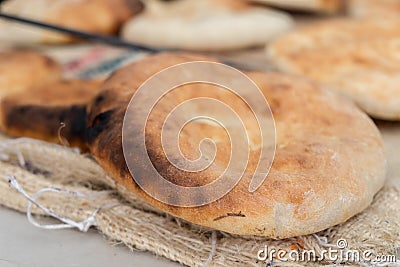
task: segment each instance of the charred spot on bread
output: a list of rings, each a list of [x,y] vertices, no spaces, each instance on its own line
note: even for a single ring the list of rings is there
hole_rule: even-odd
[[[108,123],[110,122],[112,115],[114,112],[114,110],[108,110],[97,115],[90,124],[90,125],[87,129],[86,135],[86,139],[89,144],[93,143],[99,135],[100,134],[108,127]]]
[[[60,124],[63,123],[67,126],[62,135],[69,141],[75,141],[85,139],[86,119],[86,107],[83,105],[73,105],[69,108],[61,107],[54,107],[50,108],[41,106],[31,105],[25,105],[23,106],[11,106],[4,115],[4,126],[10,129],[12,134],[13,131],[17,131],[25,133],[29,136],[28,132],[35,132],[42,133],[42,135],[46,135],[56,137]]]

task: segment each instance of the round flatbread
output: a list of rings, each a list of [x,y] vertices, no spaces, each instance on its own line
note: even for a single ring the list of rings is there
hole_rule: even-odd
[[[400,0],[379,0],[381,1],[373,0],[349,0],[349,12],[352,16],[359,17],[370,17],[385,18],[388,16],[393,16],[400,17]]]
[[[165,2],[154,0],[145,1],[146,8],[142,13],[132,19],[123,26],[122,37],[127,40],[154,47],[205,51],[239,49],[254,46],[263,45],[273,37],[289,29],[293,24],[291,19],[287,14],[259,7],[252,7],[244,1],[230,0],[180,0]]]
[[[61,77],[61,73],[62,69],[60,65],[52,59],[39,53],[31,51],[5,51],[0,53],[0,98],[8,94],[27,89],[27,88],[38,85],[57,80]]]
[[[120,27],[123,23],[143,9],[143,4],[138,0],[37,0],[33,1],[17,0],[10,0],[2,4],[2,12],[53,24],[65,27],[97,34],[114,34],[118,32]],[[31,43],[62,43],[76,41],[77,39],[70,36],[39,29],[37,27],[27,26],[2,20],[0,23],[0,39],[4,42],[28,44]]]
[[[169,205],[156,200],[142,191],[131,176],[124,158],[121,135],[124,117],[130,99],[140,85],[152,75],[172,65],[192,61],[215,61],[214,59],[186,54],[161,54],[149,57],[118,70],[103,84],[102,91],[93,101],[89,108],[88,119],[88,141],[91,152],[103,168],[121,185],[161,210],[193,223],[239,235],[254,235],[281,238],[313,233],[342,222],[366,208],[371,202],[374,195],[383,185],[386,168],[386,163],[383,146],[379,131],[369,117],[348,100],[305,79],[277,73],[251,72],[245,73],[257,84],[268,101],[275,119],[276,131],[276,150],[274,162],[266,180],[253,194],[248,189],[257,154],[261,148],[261,143],[250,143],[251,153],[248,168],[240,181],[231,192],[214,202],[200,207],[183,207]],[[170,182],[189,187],[205,185],[215,178],[215,173],[207,169],[202,172],[189,173],[178,170],[167,159],[160,144],[160,130],[167,115],[182,101],[200,96],[205,92],[229,105],[237,114],[246,114],[250,109],[238,98],[233,96],[226,90],[217,90],[211,85],[193,85],[172,91],[161,99],[155,112],[148,117],[146,128],[146,147],[153,166]],[[229,141],[215,124],[208,124],[200,121],[181,133],[180,148],[188,158],[196,158],[199,141],[206,137],[216,141],[218,153],[214,161],[217,170],[223,169],[229,157]],[[256,140],[257,124],[250,123],[252,116],[247,115],[245,121],[250,140]],[[198,107],[194,105],[183,112],[196,116]],[[142,175],[147,178],[149,185],[157,186],[147,174],[143,165]],[[179,199],[174,191],[168,193]],[[142,158],[132,158],[140,163]],[[163,192],[163,187],[154,189]],[[132,121],[134,130],[136,124]],[[192,195],[201,198],[205,196]]]
[[[18,137],[30,137],[56,143],[60,143],[87,150],[85,139],[86,119],[86,107],[90,100],[98,93],[101,83],[100,81],[63,80],[35,87],[16,93],[5,96],[0,103],[0,127],[2,131],[11,136]]]
[[[268,46],[268,55],[277,68],[288,73],[302,75],[310,78],[344,94],[354,101],[364,110],[373,117],[390,120],[400,120],[400,26],[400,18],[374,19],[352,19],[330,20],[317,24],[304,27],[280,37]]]

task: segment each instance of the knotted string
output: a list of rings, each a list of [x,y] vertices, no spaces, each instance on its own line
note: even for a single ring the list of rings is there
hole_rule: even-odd
[[[98,197],[104,195],[108,193],[108,191],[103,191],[90,194],[86,194],[69,190],[57,188],[45,188],[40,190],[36,193],[32,197],[28,195],[24,189],[20,186],[15,177],[9,176],[5,178],[7,179],[11,187],[18,191],[21,194],[29,201],[27,209],[27,217],[29,222],[33,225],[40,228],[52,230],[57,229],[61,229],[76,228],[83,232],[87,232],[91,226],[97,226],[96,215],[102,210],[111,208],[116,206],[120,204],[114,203],[107,204],[93,211],[90,216],[81,222],[77,222],[67,218],[61,216],[37,202],[37,199],[44,194],[49,192],[53,192],[64,195],[68,195],[77,197],[88,198]],[[43,211],[48,215],[62,222],[61,224],[42,224],[38,222],[33,218],[32,213],[32,206],[34,205]]]

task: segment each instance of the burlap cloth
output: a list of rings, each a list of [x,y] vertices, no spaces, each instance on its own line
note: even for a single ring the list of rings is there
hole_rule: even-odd
[[[91,198],[83,198],[50,193],[42,196],[38,201],[61,216],[78,221],[85,220],[95,210],[107,204],[117,203],[117,206],[100,210],[95,217],[98,231],[113,242],[122,243],[132,249],[149,251],[155,254],[189,266],[203,266],[209,257],[212,245],[211,234],[212,230],[203,228],[174,218],[154,209],[116,185],[88,155],[82,155],[71,149],[56,145],[29,139],[10,139],[2,137],[0,143],[0,176],[14,176],[30,196],[43,188],[50,187],[63,188],[87,194],[100,191],[107,191],[103,195]],[[267,245],[271,248],[288,249],[313,249],[318,253],[329,244],[334,244],[340,238],[346,239],[350,248],[362,250],[367,248],[371,249],[377,254],[395,254],[400,244],[400,123],[378,122],[386,144],[389,166],[387,181],[384,187],[376,196],[371,206],[363,212],[344,223],[313,235],[281,240],[274,240],[257,237],[243,237],[217,232],[216,249],[209,266],[265,266],[265,262],[257,261],[257,251]],[[0,204],[21,212],[25,212],[28,202],[24,197],[10,186],[7,180],[0,177]],[[329,262],[310,263],[290,262],[273,266],[294,265],[321,265]],[[44,215],[41,210],[33,208],[33,214]],[[327,245],[324,241],[323,237],[327,238]]]

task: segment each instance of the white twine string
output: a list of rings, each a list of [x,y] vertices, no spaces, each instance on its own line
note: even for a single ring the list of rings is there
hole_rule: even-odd
[[[319,236],[315,234],[312,234],[313,236],[317,241],[320,245],[325,247],[340,248],[336,245],[338,244],[332,244],[328,243],[328,242],[327,238],[323,236]]]
[[[85,194],[69,190],[62,189],[56,188],[45,188],[40,190],[32,197],[29,196],[24,189],[20,186],[15,177],[11,176],[6,177],[6,178],[11,186],[21,194],[29,201],[27,209],[27,217],[29,222],[33,225],[40,228],[50,230],[61,229],[76,228],[83,232],[87,232],[91,226],[97,226],[96,217],[99,211],[117,206],[120,204],[114,203],[107,204],[93,211],[90,216],[81,222],[77,222],[67,218],[61,216],[37,202],[37,199],[45,193],[49,192],[53,192],[65,195],[70,195],[78,197],[87,198],[91,198],[100,196],[109,193],[106,191],[98,192],[91,194]],[[62,222],[61,224],[41,224],[35,220],[32,216],[32,205],[36,206],[43,211],[48,215]]]
[[[38,203],[37,199],[44,194],[49,192],[53,192],[65,195],[71,195],[76,197],[89,198],[97,197],[106,194],[107,191],[98,192],[90,194],[85,194],[68,190],[56,188],[45,188],[40,190],[32,197],[29,196],[24,189],[20,186],[15,177],[11,176],[7,176],[6,178],[11,186],[21,194],[29,201],[27,209],[27,217],[29,222],[35,226],[44,229],[59,229],[76,228],[83,232],[87,232],[90,227],[98,225],[95,218],[99,211],[117,206],[120,204],[113,203],[104,205],[98,209],[94,210],[90,216],[81,222],[76,222],[67,218],[62,217],[51,210]],[[12,144],[17,144],[23,142],[37,142],[36,140],[28,138],[18,138],[0,142],[0,160],[9,160],[10,157],[8,152],[13,151],[17,157],[19,165],[24,168],[26,164],[25,160],[20,150],[15,148]],[[50,216],[62,222],[61,224],[50,224],[48,225],[37,222],[32,215],[32,205],[36,206]]]
[[[208,267],[212,261],[213,257],[215,254],[216,250],[216,246],[217,240],[216,231],[212,231],[211,240],[211,250],[209,256],[207,260],[203,265],[203,267]]]

